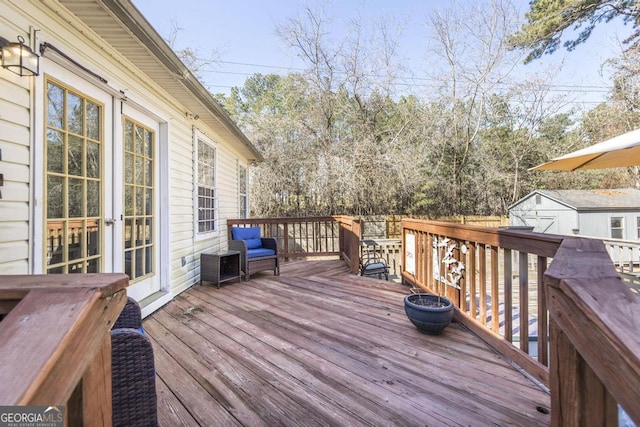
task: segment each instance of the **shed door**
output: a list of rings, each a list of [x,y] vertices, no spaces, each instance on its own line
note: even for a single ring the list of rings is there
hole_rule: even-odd
[[[548,233],[557,234],[558,232],[557,217],[538,217],[535,223],[536,225],[533,231],[543,233]]]

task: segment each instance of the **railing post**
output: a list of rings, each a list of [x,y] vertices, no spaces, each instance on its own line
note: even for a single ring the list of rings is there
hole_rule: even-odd
[[[567,336],[563,333],[555,322],[551,320],[550,325],[551,351],[550,379],[551,397],[551,423],[552,427],[573,426],[593,426],[614,427],[618,425],[617,404],[597,376],[581,356]]]
[[[284,256],[285,262],[289,260],[288,254],[289,256],[289,234],[288,223],[286,222],[285,221],[283,229],[284,237]]]

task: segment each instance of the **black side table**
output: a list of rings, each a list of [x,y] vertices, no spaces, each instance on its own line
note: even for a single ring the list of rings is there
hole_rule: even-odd
[[[219,288],[221,283],[240,278],[240,251],[228,251],[226,252],[211,254],[201,254],[200,269],[201,267],[201,276],[200,285],[203,282],[212,282]]]

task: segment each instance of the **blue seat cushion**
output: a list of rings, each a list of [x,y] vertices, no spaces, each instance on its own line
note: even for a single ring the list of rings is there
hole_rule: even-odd
[[[258,248],[256,249],[248,249],[247,253],[247,257],[250,258],[255,258],[269,256],[273,256],[276,254],[274,250],[265,248]]]
[[[233,240],[239,240],[258,239],[261,237],[260,232],[260,227],[232,227],[232,236]]]

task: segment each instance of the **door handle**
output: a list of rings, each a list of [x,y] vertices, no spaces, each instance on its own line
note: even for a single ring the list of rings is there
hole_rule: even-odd
[[[106,226],[110,226],[112,225],[117,221],[113,218],[105,218],[105,220],[104,221]]]

